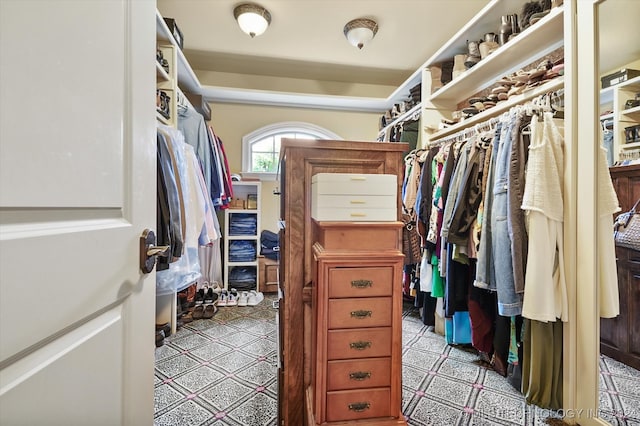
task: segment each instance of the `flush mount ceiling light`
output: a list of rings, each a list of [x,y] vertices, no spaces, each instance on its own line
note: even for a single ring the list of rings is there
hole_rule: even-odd
[[[347,39],[352,45],[361,49],[370,41],[373,39],[377,32],[378,28],[378,24],[373,20],[365,18],[358,18],[360,19],[355,19],[347,23],[344,28],[344,34]]]
[[[234,16],[243,32],[244,32],[252,37],[258,36],[265,32],[271,21],[271,14],[264,8],[254,3],[244,3],[234,7]]]

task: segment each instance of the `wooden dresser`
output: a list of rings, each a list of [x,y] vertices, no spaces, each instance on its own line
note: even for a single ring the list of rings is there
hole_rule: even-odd
[[[398,219],[401,212],[400,198],[404,163],[404,152],[408,151],[408,143],[392,143],[283,139],[280,152],[280,218],[284,225],[280,232],[280,267],[279,279],[280,293],[278,316],[278,426],[300,426],[308,424],[305,407],[305,393],[312,381],[312,367],[314,355],[312,344],[314,336],[312,301],[313,229],[311,215],[311,193],[312,177],[319,173],[393,174],[397,176],[397,199]]]
[[[404,256],[400,250],[402,222],[314,222],[314,273],[312,305],[314,315],[313,328],[315,332],[312,344],[312,381],[307,390],[307,410],[308,424],[320,425],[349,421],[353,424],[374,425],[407,425],[401,412],[402,344],[402,272]]]
[[[620,316],[610,319],[601,319],[600,346],[602,353],[636,369],[640,369],[640,334],[637,330],[640,326],[640,252],[622,247],[616,247],[616,251],[620,300]],[[622,212],[629,211],[640,197],[640,165],[612,167],[610,172]]]

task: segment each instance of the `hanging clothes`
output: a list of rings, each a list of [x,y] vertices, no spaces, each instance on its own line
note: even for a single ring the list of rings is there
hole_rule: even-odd
[[[562,192],[564,179],[563,122],[553,118],[552,112],[544,112],[542,118],[534,116],[531,122],[531,141],[522,208],[527,211],[528,254],[522,315],[527,318],[545,322],[553,322],[557,319],[568,321],[568,303],[564,267],[564,244],[563,235],[564,205]]]

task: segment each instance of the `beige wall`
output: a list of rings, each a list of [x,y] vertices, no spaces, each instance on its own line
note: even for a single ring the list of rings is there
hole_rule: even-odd
[[[267,125],[287,121],[297,121],[310,123],[322,127],[335,133],[346,140],[365,141],[372,141],[376,139],[378,131],[378,120],[381,114],[375,113],[364,113],[267,106],[244,105],[223,103],[219,104],[211,103],[212,115],[211,124],[216,134],[222,139],[232,173],[240,173],[242,165],[242,137],[247,134]],[[278,182],[262,182],[261,211],[262,228],[277,232],[276,224],[279,217],[279,197],[273,194],[274,189],[278,187]]]

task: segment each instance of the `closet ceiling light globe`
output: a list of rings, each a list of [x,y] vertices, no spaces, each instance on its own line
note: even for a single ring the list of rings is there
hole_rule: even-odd
[[[234,9],[234,16],[240,26],[241,30],[253,38],[264,33],[268,27],[271,21],[271,17],[270,12],[258,5],[253,3],[246,3],[238,6]]]
[[[374,20],[363,18],[350,21],[344,26],[344,34],[350,44],[361,49],[374,38],[378,30],[378,25]]]

